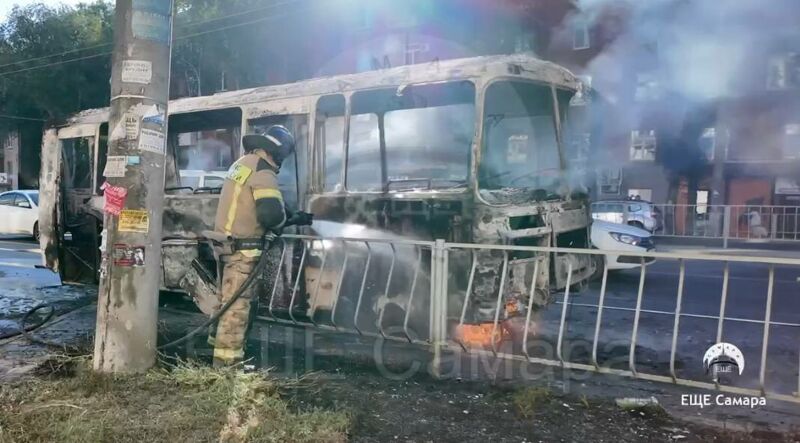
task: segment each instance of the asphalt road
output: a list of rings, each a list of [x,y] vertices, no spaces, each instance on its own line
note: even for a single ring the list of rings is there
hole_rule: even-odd
[[[42,260],[38,244],[34,240],[29,237],[21,236],[0,235],[0,265],[15,266],[27,266],[31,267],[42,264]]]
[[[687,261],[676,343],[676,376],[693,380],[710,381],[705,372],[702,361],[706,350],[717,341],[722,296],[724,264],[720,262]],[[725,312],[725,320],[722,324],[722,341],[738,346],[746,359],[742,376],[729,378],[727,384],[759,390],[764,331],[763,323],[767,312],[769,265],[754,263],[736,263],[730,265]],[[679,266],[676,262],[659,261],[646,268],[635,351],[637,371],[668,376],[677,302]],[[800,267],[775,266],[765,377],[765,388],[769,391],[791,395],[798,392],[800,353]],[[628,369],[628,355],[632,339],[640,276],[639,269],[609,274],[598,338],[598,361],[599,365]],[[569,361],[590,363],[599,303],[600,282],[594,282],[581,293],[571,295],[566,313],[562,352]],[[557,342],[564,298],[562,293],[556,303],[538,314],[538,332],[541,339],[553,343]]]

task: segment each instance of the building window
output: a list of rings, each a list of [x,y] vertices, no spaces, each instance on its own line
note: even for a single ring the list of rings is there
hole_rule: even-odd
[[[696,193],[696,206],[695,210],[696,214],[700,215],[704,215],[708,213],[709,194],[709,190],[698,190]]]
[[[576,50],[588,49],[590,46],[590,42],[588,24],[583,21],[576,21],[573,25],[573,49]]]
[[[637,200],[652,201],[652,189],[642,188],[629,188],[628,191],[628,197],[633,200]]]
[[[800,195],[800,181],[793,177],[780,177],[780,176],[776,178],[775,185],[775,195]]]
[[[767,84],[767,89],[772,90],[780,90],[800,87],[800,54],[796,53],[791,53],[773,56],[768,61]]]
[[[800,159],[800,123],[793,123],[789,124],[786,124],[784,128],[784,145],[783,147],[784,159]]]
[[[598,175],[598,184],[601,194],[606,194],[619,195],[622,179],[622,173],[621,169],[615,168],[608,168],[606,169],[602,169]]]
[[[660,93],[659,83],[656,74],[653,72],[647,72],[645,73],[638,73],[636,77],[637,84],[634,97],[637,102],[658,100]]]
[[[631,131],[630,150],[630,159],[636,161],[654,161],[656,158],[656,139],[654,130],[646,130],[644,131],[636,130]]]
[[[703,155],[706,160],[710,162],[714,160],[715,151],[716,145],[716,128],[705,128],[698,142],[699,148]]]

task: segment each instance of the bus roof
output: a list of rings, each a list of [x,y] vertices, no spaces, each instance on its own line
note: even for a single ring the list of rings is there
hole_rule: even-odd
[[[287,84],[266,86],[220,93],[207,96],[180,98],[169,102],[169,113],[174,114],[234,107],[242,104],[263,102],[272,100],[340,93],[348,91],[420,83],[472,78],[485,75],[497,75],[524,76],[571,90],[577,90],[580,80],[566,69],[556,64],[542,60],[526,54],[484,56],[448,60],[403,66],[367,72],[309,79]],[[67,119],[65,123],[57,126],[68,126],[87,123],[101,123],[108,120],[108,108],[99,108],[78,112]]]

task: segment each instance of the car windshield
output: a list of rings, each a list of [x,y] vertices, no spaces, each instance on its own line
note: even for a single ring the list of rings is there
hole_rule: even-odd
[[[556,135],[553,111],[552,92],[548,86],[518,81],[501,81],[493,84],[487,89],[484,119],[484,133],[478,179],[481,196],[491,203],[509,203],[532,198],[535,193],[537,199],[557,198],[561,180],[561,162]]]
[[[32,193],[27,193],[27,195],[33,203],[37,206],[39,205],[39,196],[38,192],[30,192]]]

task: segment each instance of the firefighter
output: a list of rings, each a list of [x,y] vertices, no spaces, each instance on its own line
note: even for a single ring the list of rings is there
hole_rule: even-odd
[[[252,272],[262,252],[265,239],[288,225],[311,225],[312,215],[300,211],[290,216],[284,205],[277,178],[282,162],[294,152],[295,139],[285,127],[276,125],[268,128],[263,134],[247,135],[241,140],[246,154],[230,167],[223,186],[215,221],[215,231],[233,239],[233,254],[220,257],[224,266],[222,275],[221,304],[226,304]],[[220,318],[213,343],[215,366],[231,365],[241,361],[244,356],[244,345],[249,322],[251,303],[257,285],[253,284]]]

